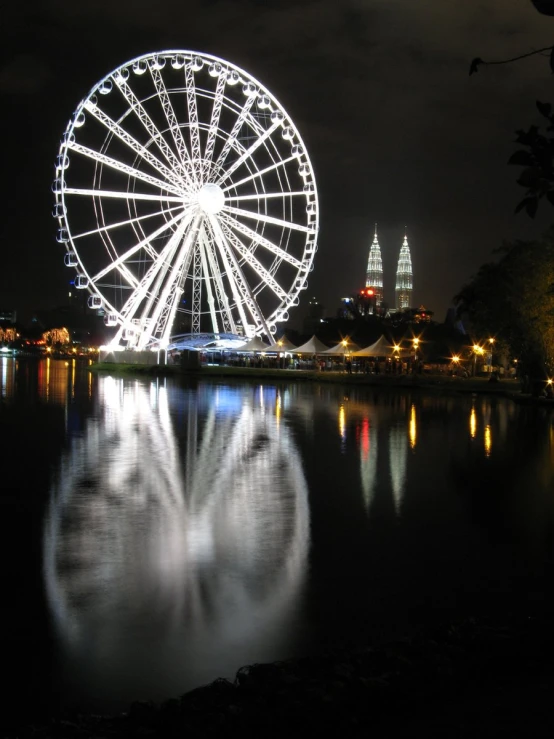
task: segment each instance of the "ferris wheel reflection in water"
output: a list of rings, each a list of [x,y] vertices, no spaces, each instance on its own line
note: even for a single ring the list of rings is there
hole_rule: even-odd
[[[250,654],[252,659],[275,659],[286,645],[304,580],[309,542],[308,494],[301,461],[289,431],[279,420],[279,401],[256,392],[247,403],[229,388],[182,394],[177,400],[163,387],[106,378],[99,383],[100,413],[89,419],[83,437],[75,439],[63,459],[51,490],[49,511],[44,526],[44,576],[49,606],[65,653],[89,681],[114,683],[103,687],[113,693],[115,683],[133,669],[141,683],[127,686],[132,696],[165,697],[226,672],[232,674]],[[179,420],[186,428],[186,435],[178,427]]]

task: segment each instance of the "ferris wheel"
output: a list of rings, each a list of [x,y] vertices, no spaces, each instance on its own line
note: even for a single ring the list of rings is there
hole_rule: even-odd
[[[273,336],[278,322],[287,321],[289,308],[297,305],[315,257],[318,226],[318,199],[311,161],[296,126],[275,97],[247,72],[217,57],[181,49],[144,55],[121,65],[99,81],[76,109],[64,133],[56,161],[54,217],[58,220],[57,241],[65,246],[64,264],[75,270],[74,288],[89,291],[88,306],[104,312],[104,322],[116,328],[112,344],[140,350],[167,346],[173,332]]]

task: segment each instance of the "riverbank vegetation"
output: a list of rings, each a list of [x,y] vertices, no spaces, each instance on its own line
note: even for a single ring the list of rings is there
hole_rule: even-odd
[[[520,377],[540,381],[552,377],[554,370],[554,227],[535,242],[518,241],[504,244],[499,251],[499,261],[483,265],[473,279],[464,286],[455,299],[459,313],[467,315],[474,335],[491,336],[495,337],[495,352],[507,354],[518,361]]]

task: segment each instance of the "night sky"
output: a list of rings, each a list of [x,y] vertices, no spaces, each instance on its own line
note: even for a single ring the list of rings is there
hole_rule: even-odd
[[[50,189],[59,139],[76,105],[95,83],[111,69],[139,54],[171,48],[193,49],[220,56],[244,68],[272,91],[294,120],[308,148],[318,183],[321,213],[319,247],[306,299],[316,296],[333,316],[341,298],[362,287],[374,221],[378,222],[385,273],[385,299],[394,301],[394,271],[406,224],[414,268],[414,304],[424,303],[442,321],[455,293],[505,239],[534,238],[553,221],[554,210],[545,202],[534,221],[513,209],[524,193],[515,181],[520,170],[505,164],[514,149],[514,130],[541,123],[534,101],[554,101],[553,82],[547,57],[536,56],[512,65],[482,68],[476,76],[468,77],[469,61],[476,56],[491,60],[513,56],[554,43],[554,19],[539,14],[528,0],[487,0],[452,3],[441,0],[126,0],[43,0],[39,3],[4,3],[1,12],[0,81],[3,173],[2,182],[2,266],[0,270],[0,308],[16,308],[23,319],[34,310],[53,307],[65,302],[69,278],[56,242]],[[290,317],[299,322],[304,312],[302,304]]]

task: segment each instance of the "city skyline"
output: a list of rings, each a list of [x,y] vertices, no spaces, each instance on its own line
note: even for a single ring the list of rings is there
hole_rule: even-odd
[[[360,288],[359,275],[367,266],[367,225],[378,220],[381,243],[394,243],[401,237],[405,222],[410,225],[410,246],[417,259],[414,305],[424,301],[441,321],[456,294],[484,262],[490,261],[504,240],[537,238],[552,220],[552,210],[546,202],[534,220],[513,211],[523,192],[516,182],[519,171],[506,165],[515,148],[514,130],[542,123],[534,102],[551,99],[551,75],[547,60],[539,55],[512,65],[486,68],[469,78],[469,61],[477,55],[494,61],[549,44],[554,20],[537,13],[530,2],[490,0],[449,9],[435,0],[416,7],[405,0],[337,4],[328,0],[260,5],[252,2],[175,3],[161,0],[154,9],[147,3],[115,2],[78,7],[65,0],[46,0],[40,6],[11,6],[4,10],[4,53],[0,69],[0,93],[5,113],[1,123],[5,146],[2,200],[5,210],[1,233],[8,265],[0,274],[0,305],[16,308],[22,317],[37,309],[53,307],[65,301],[70,275],[60,262],[50,190],[60,138],[74,109],[95,83],[116,66],[139,54],[169,48],[195,49],[219,55],[244,68],[274,92],[292,116],[309,150],[320,196],[319,249],[303,300],[290,317],[300,321],[312,293],[331,309],[342,296]],[[391,295],[387,277],[396,268],[383,253],[384,291]],[[102,27],[102,44],[98,44],[98,27]],[[63,44],[51,44],[51,38],[63,39]]]
[[[379,309],[384,304],[391,308],[398,310],[415,307],[412,303],[412,298],[414,286],[411,254],[407,236],[407,230],[405,226],[403,241],[398,253],[398,258],[396,266],[394,288],[394,300],[388,299],[385,292],[384,281],[385,276],[383,268],[382,251],[378,236],[377,221],[374,228],[373,240],[369,250],[365,282],[365,287],[373,289],[375,309]],[[395,251],[390,247],[384,246],[385,253]]]

